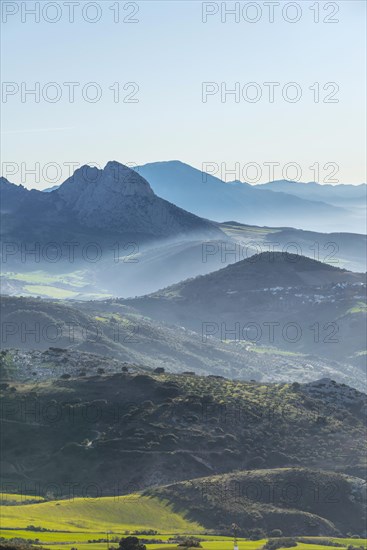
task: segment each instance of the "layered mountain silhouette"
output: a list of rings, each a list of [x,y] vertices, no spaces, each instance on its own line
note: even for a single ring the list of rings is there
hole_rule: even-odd
[[[57,189],[48,193],[35,190],[30,191],[21,186],[15,186],[2,177],[0,182],[1,196],[1,210],[3,217],[3,237],[30,242],[66,238],[89,238],[93,237],[105,238],[118,235],[138,237],[142,241],[154,238],[164,238],[193,233],[205,236],[221,236],[221,232],[214,224],[179,208],[156,195],[146,180],[131,169],[117,162],[108,162],[103,170],[85,165],[79,169]]]
[[[290,226],[302,229],[329,232],[345,232],[364,233],[365,223],[364,203],[366,199],[367,187],[365,183],[358,185],[339,184],[334,185],[311,182],[306,183],[287,180],[277,180],[262,184],[250,184],[237,180],[226,183],[219,178],[199,170],[178,160],[149,163],[135,168],[136,172],[148,180],[155,193],[178,206],[196,214],[220,222],[228,220],[257,225],[274,226]],[[59,187],[54,186],[43,190],[50,193]]]
[[[12,184],[4,178],[0,179],[2,225],[1,232],[3,241],[11,244],[5,249],[7,266],[2,291],[14,295],[34,293],[27,280],[12,277],[11,272],[28,271],[34,269],[57,273],[58,261],[52,261],[60,248],[64,262],[63,273],[84,270],[75,287],[68,281],[57,282],[67,296],[89,298],[111,295],[125,297],[147,294],[190,277],[206,274],[269,247],[279,250],[295,242],[301,254],[324,259],[355,270],[364,270],[365,238],[360,234],[340,233],[325,234],[283,227],[288,215],[302,219],[298,213],[307,206],[307,216],[314,211],[315,204],[320,213],[319,219],[327,223],[326,209],[337,210],[339,219],[346,219],[335,206],[309,202],[288,194],[257,189],[250,185],[241,183],[227,184],[179,162],[159,163],[144,166],[158,171],[156,186],[165,197],[169,196],[197,211],[216,213],[222,218],[234,214],[241,218],[281,218],[282,228],[260,228],[233,222],[219,224],[190,213],[157,196],[148,182],[139,173],[117,162],[109,162],[103,170],[84,165],[61,185],[46,192],[31,190]],[[83,243],[96,243],[104,250],[100,262],[86,262],[82,249]],[[39,245],[48,247],[48,243],[55,243],[37,258],[31,252]],[[45,286],[34,290],[41,296],[53,296]],[[22,246],[30,251],[23,262],[20,250]],[[177,177],[171,178],[172,166]]]
[[[220,179],[179,161],[168,161],[147,164],[137,167],[136,171],[148,180],[156,193],[179,206],[197,214],[217,221],[232,220],[244,223],[269,226],[290,226],[309,230],[326,231],[335,231],[364,232],[363,218],[344,208],[349,205],[339,201],[338,206],[329,203],[330,191],[322,191],[318,194],[312,191],[308,186],[302,195],[297,196],[297,189],[302,187],[296,182],[287,182],[288,185],[251,185],[237,181],[226,183]],[[316,189],[325,187],[320,184]],[[363,194],[363,188],[358,193]]]
[[[277,192],[281,192],[291,194],[308,200],[317,201],[322,201],[339,206],[346,206],[353,205],[362,207],[366,199],[367,187],[365,183],[357,185],[345,184],[329,185],[331,184],[319,184],[315,182],[303,182],[284,180],[276,180],[263,184],[256,185],[256,188],[262,190],[269,190]]]

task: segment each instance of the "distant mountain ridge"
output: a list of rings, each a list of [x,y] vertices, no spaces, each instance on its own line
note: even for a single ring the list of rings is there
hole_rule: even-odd
[[[138,173],[147,179],[156,193],[177,205],[199,215],[221,222],[225,220],[235,220],[242,223],[268,226],[290,226],[303,229],[321,231],[342,231],[364,233],[364,219],[362,215],[345,209],[346,205],[341,202],[337,206],[328,202],[328,194],[322,197],[307,196],[307,192],[302,198],[287,189],[269,188],[263,185],[251,185],[238,182],[227,183],[218,178],[179,161],[167,161],[146,164],[135,168]]]
[[[319,202],[312,203],[285,193],[257,189],[247,183],[227,184],[179,162],[164,163],[167,177],[158,181],[165,195],[171,193],[179,200],[189,202],[194,210],[216,212],[221,219],[245,218],[245,224],[235,223],[220,224],[203,219],[156,196],[149,182],[135,171],[112,160],[102,169],[86,166],[80,168],[60,186],[45,193],[15,185],[2,178],[0,182],[2,225],[0,234],[4,242],[10,243],[5,276],[3,280],[3,292],[10,294],[52,296],[91,298],[111,295],[125,297],[147,294],[194,276],[205,274],[258,252],[273,248],[279,251],[293,242],[298,249],[298,253],[338,264],[354,271],[363,271],[365,267],[365,238],[362,234],[342,233],[330,233],[332,225],[325,209],[333,208],[332,223],[338,225],[348,218],[348,212]],[[55,274],[57,267],[52,261],[52,256],[61,252],[62,270],[72,275],[55,282],[57,289],[28,283],[37,280],[40,275],[19,278],[17,274],[35,269]],[[302,217],[302,212],[312,216],[317,211],[317,217],[327,228],[327,234],[284,227],[292,215],[295,226]],[[46,253],[37,259],[28,254],[26,263],[21,260],[21,247],[34,248],[35,243],[43,249],[46,245]],[[102,257],[96,264],[85,260],[82,247],[87,243],[96,243],[91,253]],[[251,218],[263,219],[265,227],[251,226]],[[171,166],[177,166],[178,181],[171,178]],[[47,243],[55,243],[54,249],[50,248],[50,262],[47,256]],[[269,222],[275,217],[279,223],[277,229]],[[77,243],[75,249],[66,247],[63,243]],[[75,270],[82,270],[76,279],[74,274]]]
[[[222,232],[212,223],[182,209],[156,196],[146,180],[128,167],[116,162],[109,162],[103,170],[87,166],[81,167],[57,189],[48,193],[35,190],[30,191],[21,186],[13,185],[4,178],[0,179],[1,207],[3,218],[3,235],[30,241],[54,238],[92,237],[91,229],[101,238],[120,234],[137,236],[142,240],[152,238],[165,238],[190,233],[196,233],[208,236],[222,236]]]
[[[367,198],[367,184],[363,183],[358,185],[344,184],[338,184],[334,185],[328,184],[321,184],[314,182],[303,182],[287,180],[276,180],[271,182],[256,185],[256,188],[262,190],[269,190],[288,193],[308,200],[317,201],[324,201],[330,204],[341,206],[348,206],[352,204],[358,206],[362,207]]]
[[[328,232],[344,232],[365,233],[365,216],[362,209],[367,197],[367,184],[363,183],[359,185],[341,184],[334,185],[311,182],[306,183],[286,180],[277,180],[262,184],[250,184],[236,180],[231,182],[225,182],[215,176],[208,174],[178,160],[155,162],[139,166],[133,169],[147,180],[157,195],[182,208],[199,216],[221,222],[230,219],[247,224],[282,227],[286,226],[309,230]],[[57,190],[58,185],[43,190],[48,193]]]

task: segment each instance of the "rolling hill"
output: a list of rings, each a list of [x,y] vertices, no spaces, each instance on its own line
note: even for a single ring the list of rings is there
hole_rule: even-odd
[[[365,275],[347,271],[298,255],[276,252],[269,252],[256,255],[210,274],[185,281],[144,297],[121,302],[145,315],[194,330],[202,334],[204,340],[215,337],[222,341],[231,340],[238,342],[252,341],[257,344],[272,345],[283,350],[312,354],[345,361],[356,352],[365,350],[366,318]]]
[[[43,539],[48,538],[53,541],[62,536],[71,540],[96,539],[95,529],[113,532],[153,530],[160,533],[201,534],[212,532],[229,534],[232,521],[236,521],[239,535],[246,536],[258,530],[269,534],[280,526],[284,535],[339,536],[351,530],[355,534],[363,534],[363,525],[365,517],[365,497],[366,485],[362,479],[335,473],[312,470],[304,468],[278,469],[242,471],[197,479],[149,489],[141,493],[103,497],[91,496],[80,498],[54,499],[37,504],[24,502],[20,505],[6,505],[2,511],[2,528],[14,529],[29,537],[30,533],[25,530],[30,521],[48,531],[36,534]],[[341,514],[340,501],[347,503]]]
[[[191,510],[191,517],[199,518],[204,527],[228,530],[232,521],[238,525],[239,533],[246,534],[250,529],[263,528],[267,534],[281,525],[282,532],[288,536],[297,534],[330,535],[344,533],[349,530],[362,534],[366,518],[366,485],[364,480],[334,473],[300,468],[239,471],[233,473],[193,480],[146,491],[146,494],[165,499],[179,511]]]
[[[135,493],[151,487],[241,470],[299,467],[327,470],[361,477],[365,476],[366,446],[364,419],[367,397],[356,390],[326,379],[305,384],[268,384],[233,381],[221,378],[141,372],[130,366],[130,371],[63,378],[32,383],[12,382],[1,388],[3,405],[1,415],[3,452],[2,479],[16,494],[21,492],[22,483],[26,483],[28,493],[51,484],[60,497],[69,493],[71,481],[76,496],[82,496],[86,487],[98,485],[100,496]],[[27,455],[21,452],[26,447]]]
[[[232,221],[220,224],[220,228],[238,246],[231,249],[230,243],[223,243],[217,254],[222,256],[222,267],[225,267],[225,260],[229,263],[246,259],[257,253],[275,251],[294,253],[341,268],[357,272],[366,272],[367,236],[362,234],[344,233],[321,233],[313,231],[307,231],[286,227],[275,228],[250,226]],[[212,259],[210,253],[211,249],[208,244],[208,260]],[[215,243],[211,243],[215,252]]]
[[[234,341],[217,338],[203,339],[202,334],[179,326],[150,319],[116,300],[84,302],[64,301],[50,301],[32,298],[2,297],[0,301],[2,323],[1,348],[20,348],[19,352],[9,352],[8,360],[15,380],[34,381],[47,377],[56,378],[63,373],[75,375],[85,368],[78,364],[80,351],[95,354],[99,360],[91,363],[104,368],[111,373],[119,370],[118,361],[164,368],[171,372],[179,373],[189,370],[203,375],[214,374],[244,380],[256,380],[266,382],[308,382],[321,377],[326,377],[365,390],[365,374],[359,365],[363,356],[348,359],[348,364],[332,359],[277,349],[268,341],[262,345],[247,339]],[[64,348],[52,352],[49,348]],[[117,360],[117,368],[112,358]],[[97,366],[91,372],[96,373]],[[24,353],[32,350],[32,354]]]
[[[46,262],[42,260],[42,253],[46,254],[47,248],[43,249],[39,248],[39,262],[35,262],[32,254],[23,257],[28,261],[22,262],[21,248],[11,254],[3,254],[3,269],[1,281],[2,293],[17,296],[41,296],[45,298],[67,298],[84,300],[114,296],[125,298],[144,295],[191,277],[204,275],[263,251],[273,250],[296,252],[332,265],[354,271],[366,271],[366,236],[357,234],[337,233],[326,234],[286,228],[259,227],[240,224],[236,222],[229,222],[218,225],[223,235],[219,238],[201,239],[194,235],[188,235],[170,239],[160,239],[140,245],[132,240],[129,245],[122,237],[120,244],[117,240],[111,248],[103,247],[101,261],[93,262],[76,257],[83,253],[83,247],[77,247],[75,261]],[[48,252],[52,253],[52,245]]]
[[[73,531],[78,535],[81,530],[92,533],[88,536],[92,539],[97,526],[106,533],[107,531],[142,530],[155,530],[159,529],[160,533],[195,533],[205,531],[197,522],[185,518],[185,513],[176,513],[166,500],[155,497],[144,496],[139,494],[121,495],[100,498],[90,495],[83,498],[74,498],[72,493],[64,500],[53,500],[39,504],[24,504],[20,506],[3,506],[2,511],[2,527],[16,527],[20,530],[25,528],[32,522],[46,529],[58,531],[62,530],[70,532],[69,537],[73,538]]]

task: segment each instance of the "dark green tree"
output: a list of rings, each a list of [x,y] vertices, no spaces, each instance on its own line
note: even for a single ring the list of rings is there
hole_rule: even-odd
[[[119,550],[146,550],[146,546],[140,542],[138,538],[133,536],[128,536],[130,537],[123,538],[120,540],[119,545]]]

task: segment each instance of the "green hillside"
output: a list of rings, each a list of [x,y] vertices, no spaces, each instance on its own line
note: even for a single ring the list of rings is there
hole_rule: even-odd
[[[240,533],[245,536],[249,529],[262,528],[268,533],[275,529],[281,529],[283,533],[294,536],[302,534],[319,535],[337,535],[350,531],[359,535],[364,533],[366,518],[365,512],[366,488],[364,480],[329,472],[299,468],[241,471],[178,483],[168,486],[148,490],[146,494],[166,499],[174,505],[174,509],[178,511],[190,510],[190,517],[195,517],[207,528],[220,528],[223,532],[234,522],[238,525]]]
[[[342,356],[332,360],[320,358],[318,351],[311,356],[305,354],[304,350],[275,348],[274,343],[254,341],[243,336],[235,341],[223,338],[203,338],[201,323],[196,332],[182,328],[185,324],[184,318],[178,321],[179,326],[168,325],[161,321],[149,319],[118,300],[80,302],[43,300],[32,298],[2,296],[0,302],[2,321],[9,330],[4,332],[2,342],[4,348],[17,348],[21,350],[38,350],[39,356],[53,347],[98,354],[101,362],[106,363],[109,358],[154,368],[162,367],[172,372],[194,371],[201,375],[214,374],[242,380],[256,380],[266,382],[307,382],[318,378],[327,377],[360,389],[365,390],[365,379],[362,369],[341,363]],[[82,370],[62,354],[48,353],[42,362],[37,356],[30,361],[13,361],[15,368],[12,373],[22,380],[26,379],[36,381],[40,378],[44,379],[40,367],[46,363],[54,365],[54,372],[47,370],[47,375],[54,378],[64,371],[74,375]],[[39,327],[39,338],[22,334],[22,327]],[[266,321],[269,320],[269,306],[275,297],[271,295],[266,297]],[[203,317],[204,309],[196,315],[197,319],[212,319],[211,314]],[[117,372],[114,366],[112,360],[107,372]],[[273,320],[279,320],[280,311],[274,311]],[[88,373],[96,374],[96,369],[89,368]],[[266,326],[261,326],[262,334],[267,332]],[[364,349],[362,344],[356,349]],[[170,310],[173,303],[168,303]],[[55,326],[58,330],[56,337]]]
[[[31,524],[48,529],[71,531],[88,531],[93,532],[97,529],[105,532],[109,530],[119,532],[127,530],[141,530],[154,529],[162,533],[193,533],[202,532],[203,528],[196,522],[186,519],[184,514],[174,512],[171,505],[159,498],[131,494],[125,496],[90,499],[78,498],[71,500],[52,501],[38,504],[25,504],[18,506],[4,506],[2,512],[2,527],[22,529]],[[35,533],[29,533],[30,538]]]

